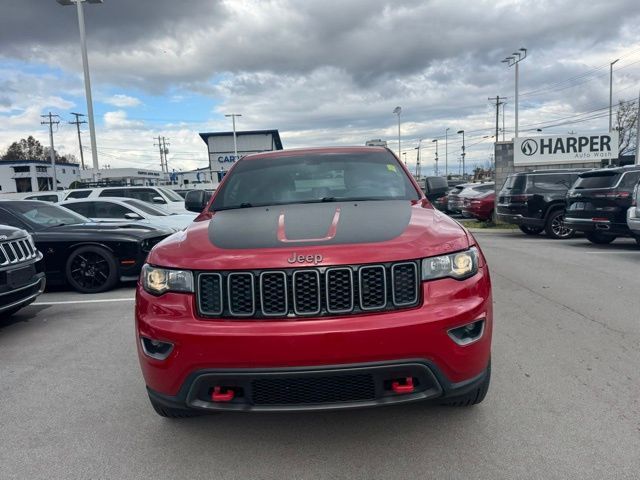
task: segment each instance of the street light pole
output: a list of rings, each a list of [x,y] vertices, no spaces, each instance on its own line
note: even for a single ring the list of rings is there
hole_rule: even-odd
[[[462,163],[462,177],[464,180],[465,176],[465,155],[466,157],[465,148],[465,132],[464,130],[460,130],[456,133],[461,134],[462,134],[463,139],[462,146],[462,151],[461,155]]]
[[[519,63],[526,58],[527,54],[527,48],[521,48],[516,52],[502,60],[502,63],[507,63],[509,67],[515,66],[515,133],[514,138],[518,139],[519,127]]]
[[[435,159],[435,174],[437,177],[439,172],[438,169],[438,139],[435,139],[431,142],[436,144]]]
[[[448,132],[450,128],[446,128],[445,131],[445,177],[448,177]]]
[[[422,139],[419,139],[418,144],[416,148],[417,152],[416,167],[416,175],[417,179],[419,179],[421,174],[421,159],[420,155],[421,151],[421,145]]]
[[[234,161],[238,160],[237,140],[236,129],[236,120],[235,122],[236,117],[239,117],[243,115],[239,114],[231,113],[233,114],[226,114],[225,117],[231,117],[232,119],[233,130],[234,152]]]
[[[613,131],[612,130],[612,114],[613,92],[613,65],[617,63],[620,59],[617,59],[610,63],[610,79],[609,112],[609,132]]]
[[[392,113],[396,114],[398,118],[398,158],[401,158],[401,124],[400,115],[403,109],[399,106],[395,107],[395,108]]]

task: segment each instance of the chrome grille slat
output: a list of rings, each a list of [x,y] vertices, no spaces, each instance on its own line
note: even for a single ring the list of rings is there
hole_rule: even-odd
[[[418,306],[421,297],[419,261],[403,261],[372,265],[354,265],[306,267],[278,270],[197,272],[197,285],[196,300],[199,313],[204,317],[235,318],[285,318],[345,315],[403,309]]]
[[[13,265],[25,262],[36,258],[38,254],[36,249],[30,244],[29,240],[25,238],[7,241],[0,243],[0,266]]]

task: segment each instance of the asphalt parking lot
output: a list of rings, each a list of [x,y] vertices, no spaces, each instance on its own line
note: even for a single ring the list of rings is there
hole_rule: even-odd
[[[632,240],[620,239],[610,246],[594,246],[582,238],[560,242],[515,232],[480,232],[477,236],[490,262],[494,284],[495,320],[492,386],[484,403],[471,409],[454,409],[420,404],[344,412],[288,414],[227,414],[175,421],[159,418],[148,403],[134,348],[132,285],[105,294],[86,296],[64,291],[49,293],[11,319],[0,323],[0,424],[1,428],[0,479],[179,478],[365,478],[466,478],[594,478],[637,479],[640,466],[640,250]]]

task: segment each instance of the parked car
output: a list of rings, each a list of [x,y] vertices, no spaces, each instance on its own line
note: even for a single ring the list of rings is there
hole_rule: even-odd
[[[438,201],[437,200],[445,196],[449,189],[446,178],[442,176],[429,176],[424,178],[423,190],[427,199],[434,204]]]
[[[464,198],[467,196],[473,196],[481,193],[485,193],[495,189],[494,183],[468,183],[464,184],[458,185],[452,189],[448,195],[448,205],[447,207],[450,213],[461,213],[464,203]]]
[[[154,186],[128,186],[126,187],[106,187],[71,190],[65,198],[67,200],[78,198],[102,198],[107,197],[132,198],[159,206],[172,213],[177,213],[182,214],[187,213],[184,207],[184,199],[179,195],[169,188]]]
[[[610,243],[620,236],[634,236],[627,223],[627,211],[631,206],[634,189],[640,179],[640,166],[633,165],[627,167],[609,168],[594,170],[580,174],[577,180],[567,194],[567,209],[565,222],[569,227],[586,234],[587,239],[593,243],[600,244],[606,244]],[[635,237],[639,244],[640,239]]]
[[[487,192],[483,192],[477,195],[470,197],[465,197],[462,212],[463,216],[470,218],[474,218],[480,221],[491,221],[494,219],[496,194],[494,190]]]
[[[581,173],[587,169],[555,169],[553,170],[538,170],[516,173],[508,176],[498,196],[497,217],[502,222],[518,225],[521,231],[528,235],[537,235],[543,231],[551,238],[558,239],[565,239],[573,237],[575,233],[574,229],[568,227],[565,223],[566,194]]]
[[[473,236],[456,221],[436,213],[407,169],[389,150],[375,146],[278,151],[249,155],[237,161],[211,199],[198,206],[195,196],[187,205],[200,213],[199,220],[153,249],[143,270],[136,294],[136,344],[151,403],[159,416],[180,417],[215,411],[268,411],[338,409],[403,403],[430,399],[453,406],[468,406],[482,401],[489,387],[492,322],[491,284],[485,258]],[[331,172],[339,172],[339,181],[326,182]]]
[[[180,214],[170,213],[163,209],[139,200],[130,198],[117,198],[103,197],[105,198],[71,200],[59,203],[60,205],[96,222],[118,222],[131,221],[135,223],[171,230],[175,232],[182,230],[188,226],[197,215],[193,213]]]
[[[31,303],[44,291],[46,282],[42,262],[43,255],[36,247],[31,236],[24,230],[0,224],[0,318],[9,316]]]
[[[640,182],[635,186],[632,201],[632,206],[628,209],[627,214],[627,224],[629,228],[636,237],[636,240],[640,239]]]
[[[69,193],[68,189],[67,191],[59,191],[55,192],[51,191],[39,192],[27,195],[22,197],[22,199],[27,200],[36,200],[49,202],[53,203],[57,203],[65,199]]]
[[[173,232],[147,226],[126,224],[103,224],[92,222],[87,218],[60,206],[39,201],[18,201],[6,200],[0,202],[0,224],[8,225],[25,230],[31,234],[36,247],[44,256],[44,269],[49,284],[67,284],[79,292],[88,293],[102,292],[112,288],[120,281],[137,279],[141,268],[151,248]]]
[[[444,212],[448,212],[448,194],[450,190],[448,190],[446,194],[438,198],[433,202],[432,202],[435,207],[439,210]]]

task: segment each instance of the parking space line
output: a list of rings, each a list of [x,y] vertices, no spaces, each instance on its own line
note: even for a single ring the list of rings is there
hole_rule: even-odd
[[[91,303],[114,302],[127,302],[136,300],[132,297],[130,298],[104,299],[80,300],[59,301],[43,302],[36,302],[30,305],[37,306],[39,305],[44,306],[53,305],[76,304]]]

